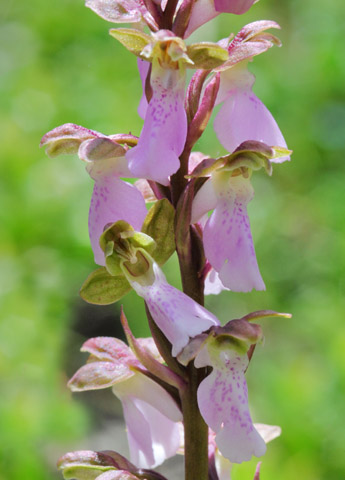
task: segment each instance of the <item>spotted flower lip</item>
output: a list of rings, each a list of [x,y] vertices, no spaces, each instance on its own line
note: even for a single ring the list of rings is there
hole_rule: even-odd
[[[129,280],[133,288],[146,302],[154,321],[172,345],[172,355],[175,356],[187,345],[189,339],[207,330],[212,326],[219,325],[219,321],[214,315],[185,294],[168,283],[162,271],[154,261],[153,266],[154,280],[152,284],[144,286],[137,282]]]
[[[184,147],[187,133],[187,119],[184,107],[184,73],[179,70],[164,69],[159,66],[158,62],[153,62],[151,75],[152,97],[146,109],[144,124],[139,140],[138,145],[127,152],[126,157],[128,161],[129,168],[134,176],[158,182],[164,185],[169,185],[169,177],[177,171],[180,165],[179,156],[182,152]],[[142,103],[141,112],[145,111],[145,102]]]
[[[234,291],[247,292],[253,289],[264,290],[265,286],[258,268],[247,211],[247,205],[253,197],[254,192],[249,179],[241,175],[232,176],[231,172],[215,172],[199,191],[195,198],[195,206],[192,211],[192,222],[196,222],[199,216],[214,208],[212,215],[207,220],[203,233],[203,239],[205,254],[210,264],[219,275],[215,280],[215,291],[219,292],[222,286]]]
[[[198,403],[201,414],[207,424],[216,433],[215,442],[222,456],[234,463],[239,463],[250,460],[253,455],[259,457],[265,453],[266,447],[264,440],[253,425],[248,406],[248,394],[246,381],[244,375],[249,363],[247,353],[240,353],[231,346],[227,348],[224,344],[218,345],[209,342],[205,344],[194,360],[197,368],[208,366],[213,368],[212,372],[203,380],[199,386],[197,394]]]
[[[134,176],[157,182],[167,186],[169,182],[169,177],[175,173],[180,167],[179,157],[184,148],[187,134],[187,117],[184,106],[185,79],[186,63],[192,63],[186,53],[186,46],[182,40],[169,31],[162,30],[152,35],[152,42],[147,44],[141,52],[141,58],[149,61],[139,60],[138,65],[144,92],[146,80],[150,65],[148,61],[152,63],[150,78],[152,96],[148,104],[144,94],[139,106],[139,115],[144,117],[144,125],[137,145],[126,153],[129,168]]]

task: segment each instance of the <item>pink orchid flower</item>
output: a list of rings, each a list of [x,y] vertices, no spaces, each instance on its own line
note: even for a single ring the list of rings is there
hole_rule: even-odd
[[[71,390],[77,392],[112,387],[113,393],[121,400],[126,424],[131,461],[141,468],[150,468],[159,465],[166,459],[176,454],[181,442],[180,437],[181,430],[178,422],[182,421],[182,415],[173,398],[159,385],[144,374],[146,370],[140,363],[127,345],[120,340],[108,337],[98,337],[86,341],[81,350],[89,352],[91,356],[89,362],[78,370],[69,382]],[[136,339],[139,341],[143,340],[143,347],[148,348],[147,339]]]
[[[194,200],[192,210],[192,224],[208,211],[214,209],[213,213],[207,220],[203,233],[203,241],[205,254],[210,264],[218,274],[213,273],[213,287],[208,281],[206,285],[211,293],[219,293],[224,287],[234,291],[247,292],[253,289],[264,290],[265,286],[258,268],[247,211],[247,205],[254,196],[254,192],[249,179],[241,175],[233,176],[230,171],[215,172],[199,191]]]
[[[153,277],[153,281],[147,284],[143,284],[130,278],[128,278],[133,288],[139,296],[143,297],[146,302],[154,321],[172,345],[172,355],[175,356],[185,347],[191,338],[207,330],[212,326],[219,325],[219,321],[214,315],[185,294],[168,283],[162,271],[156,263],[152,260]]]
[[[220,87],[217,99],[218,104],[224,102],[216,117],[214,123],[214,129],[221,144],[230,152],[234,151],[242,142],[249,140],[259,141],[269,145],[287,148],[285,140],[278,126],[271,113],[252,91],[255,78],[247,69],[247,60],[233,67],[221,72],[220,81]],[[290,159],[289,155],[272,161],[280,163]]]
[[[195,358],[195,364],[196,368],[210,366],[214,369],[200,384],[197,394],[199,409],[206,423],[216,433],[215,442],[222,456],[234,463],[239,463],[250,460],[253,455],[259,457],[265,453],[266,445],[264,440],[253,425],[249,410],[247,386],[244,375],[249,363],[247,353],[241,354],[229,347],[222,346],[206,343]]]
[[[140,230],[147,212],[144,199],[138,189],[131,184],[120,179],[120,177],[134,177],[127,165],[127,161],[125,156],[127,149],[116,142],[113,138],[74,124],[65,124],[50,131],[42,137],[41,146],[46,144],[48,155],[53,156],[65,153],[77,153],[86,164],[86,169],[90,176],[95,181],[89,211],[89,235],[96,263],[105,266],[104,254],[99,245],[99,238],[107,224],[122,220],[131,224],[136,230]]]
[[[183,42],[168,31],[160,31],[153,35],[153,42],[144,48],[142,55],[152,62],[150,82],[152,89],[152,97],[147,106],[144,98],[139,105],[139,115],[145,115],[144,125],[137,146],[128,151],[126,155],[129,167],[134,176],[158,182],[164,185],[169,185],[169,177],[179,169],[180,164],[179,157],[184,148],[187,132],[187,119],[184,107],[185,75],[185,63],[191,63],[185,52],[186,48]],[[148,65],[139,60],[139,69],[144,86],[148,70]]]

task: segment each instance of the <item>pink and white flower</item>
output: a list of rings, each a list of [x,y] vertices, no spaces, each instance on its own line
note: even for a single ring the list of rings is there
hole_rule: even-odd
[[[166,459],[176,454],[180,446],[180,428],[179,423],[182,419],[182,415],[173,398],[159,385],[144,374],[146,370],[140,363],[127,345],[118,339],[107,337],[98,337],[86,341],[81,350],[90,353],[90,358],[88,363],[80,368],[69,382],[69,387],[76,392],[112,387],[114,394],[121,400],[126,422],[131,461],[141,468],[150,468],[159,465]],[[145,345],[147,349],[147,341]]]
[[[104,253],[99,245],[99,239],[106,225],[120,220],[124,220],[140,231],[142,224],[147,213],[144,199],[138,189],[131,184],[120,179],[120,177],[134,177],[127,166],[126,153],[127,149],[112,138],[99,133],[74,124],[65,124],[49,132],[42,138],[41,145],[47,146],[47,152],[51,157],[64,153],[77,153],[86,164],[86,169],[90,176],[95,181],[89,211],[89,235],[96,263],[105,266]]]
[[[179,169],[180,164],[179,157],[184,148],[187,132],[187,118],[184,106],[185,76],[185,63],[192,63],[186,54],[186,48],[182,40],[173,36],[172,32],[163,30],[151,35],[154,40],[141,51],[141,56],[152,62],[152,67],[150,80],[152,89],[152,97],[146,107],[146,99],[142,99],[139,108],[139,115],[145,115],[144,125],[139,140],[138,145],[127,152],[128,165],[134,176],[158,182],[164,185],[169,185],[169,177]],[[148,65],[139,60],[139,69],[143,85],[148,72]]]
[[[211,342],[207,342],[195,358],[195,366],[199,368],[209,366],[213,368],[212,372],[201,382],[197,393],[198,403],[201,414],[208,425],[216,434],[215,441],[221,455],[234,463],[239,463],[250,460],[253,455],[259,457],[265,453],[266,449],[265,442],[253,425],[248,406],[248,394],[246,381],[244,375],[249,363],[247,353],[242,354],[232,348],[224,345],[218,346]]]
[[[191,338],[207,330],[212,326],[219,325],[219,320],[210,312],[185,294],[168,283],[162,271],[157,264],[153,262],[153,279],[152,283],[144,285],[130,278],[128,278],[133,288],[137,294],[144,298],[154,321],[172,345],[172,355],[175,356],[185,347]]]
[[[277,124],[272,115],[269,111],[253,92],[252,89],[255,79],[254,75],[247,70],[247,61],[240,63],[234,67],[222,71],[220,77],[220,86],[216,104],[223,103],[214,121],[214,128],[220,142],[229,152],[233,152],[240,144],[248,140],[253,140],[261,142],[271,146],[278,146],[283,148],[287,148],[285,140]],[[290,159],[289,155],[272,161],[280,163]]]
[[[213,173],[211,177],[198,192],[194,200],[192,211],[192,223],[194,223],[208,211],[214,209],[213,213],[207,220],[203,233],[203,243],[206,257],[218,275],[215,279],[215,291],[219,292],[222,286],[234,291],[248,292],[253,289],[264,290],[265,286],[258,268],[247,211],[247,205],[254,196],[254,192],[249,179],[240,175],[232,176],[232,172],[221,171]]]

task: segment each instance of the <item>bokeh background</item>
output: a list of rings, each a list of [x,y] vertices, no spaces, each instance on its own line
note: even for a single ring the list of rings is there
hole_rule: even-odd
[[[71,395],[65,385],[69,376],[86,360],[78,351],[85,338],[96,335],[119,335],[118,306],[90,307],[78,298],[78,288],[95,267],[88,239],[87,219],[92,183],[77,156],[50,159],[37,147],[44,132],[69,121],[109,134],[130,131],[139,135],[142,123],[135,110],[141,94],[135,58],[106,33],[111,25],[96,16],[78,0],[16,2],[8,0],[0,5],[0,108],[1,156],[0,195],[0,480],[42,480],[62,478],[55,468],[56,459],[67,450],[105,448],[126,450],[123,426],[118,419],[122,411],[109,391]],[[292,162],[276,167],[272,179],[259,172],[253,178],[256,196],[249,209],[259,264],[268,291],[245,294],[225,293],[207,298],[207,306],[225,321],[265,307],[294,313],[291,320],[266,319],[262,323],[266,338],[264,346],[258,348],[247,375],[254,421],[282,425],[282,437],[270,444],[262,465],[263,480],[340,480],[345,478],[345,424],[344,419],[345,369],[344,360],[345,227],[344,202],[345,185],[345,67],[344,49],[345,5],[344,1],[298,0],[262,0],[242,17],[223,15],[198,31],[195,39],[218,40],[253,20],[273,19],[281,24],[282,49],[275,48],[255,59],[250,68],[257,76],[254,90],[273,113],[294,153]],[[121,301],[135,334],[148,335],[141,300],[130,294]],[[197,148],[214,156],[222,150],[210,127]],[[234,479],[253,479],[254,461],[234,468]],[[175,257],[164,268],[171,283],[179,284]],[[174,472],[168,479],[179,480],[182,474]]]

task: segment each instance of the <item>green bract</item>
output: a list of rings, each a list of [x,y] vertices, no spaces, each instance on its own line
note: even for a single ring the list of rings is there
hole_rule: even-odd
[[[175,212],[174,208],[167,199],[163,199],[156,202],[149,211],[143,223],[142,232],[153,238],[156,244],[156,247],[151,254],[155,261],[160,265],[165,263],[175,251],[175,245],[174,224]]]

